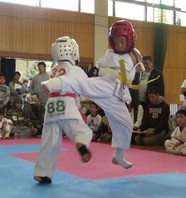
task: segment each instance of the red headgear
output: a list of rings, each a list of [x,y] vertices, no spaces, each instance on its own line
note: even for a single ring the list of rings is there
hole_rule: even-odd
[[[127,41],[126,49],[125,53],[127,53],[131,51],[134,47],[136,40],[136,34],[131,23],[125,20],[122,20],[118,21],[113,24],[112,25],[109,32],[109,40],[110,46],[116,54],[117,52],[115,48],[113,43],[113,39],[112,39],[113,37],[124,36],[126,37]]]

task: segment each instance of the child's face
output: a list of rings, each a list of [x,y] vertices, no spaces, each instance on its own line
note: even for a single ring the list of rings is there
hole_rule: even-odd
[[[127,41],[126,37],[122,36],[118,36],[120,37],[113,37],[113,43],[115,47],[116,51],[122,53],[126,51]]]
[[[0,83],[1,85],[5,84],[5,78],[1,76],[0,77]]]
[[[184,128],[186,125],[186,119],[185,115],[181,114],[178,113],[176,116],[176,120],[179,126],[180,126]]]
[[[90,111],[92,116],[96,116],[97,114],[98,109],[97,108],[94,104],[91,104],[90,107]]]
[[[21,109],[22,105],[22,103],[21,102],[17,102],[15,105],[17,109]]]
[[[20,75],[16,73],[14,77],[14,80],[19,81],[20,77]]]
[[[155,104],[155,105],[159,103],[160,99],[159,98],[159,94],[157,94],[157,95],[153,93],[149,93],[148,96],[150,103]]]
[[[36,95],[38,94],[32,94],[33,99],[35,100],[39,100],[38,96]]]

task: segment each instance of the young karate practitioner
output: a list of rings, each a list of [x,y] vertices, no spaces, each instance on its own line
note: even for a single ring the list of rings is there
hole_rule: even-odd
[[[42,84],[51,92],[59,91],[72,93],[83,95],[87,98],[94,101],[97,105],[103,109],[106,115],[110,125],[113,134],[112,139],[112,147],[116,147],[115,152],[112,162],[113,164],[117,164],[127,169],[132,167],[132,163],[124,159],[124,155],[126,150],[130,147],[130,144],[133,127],[129,112],[126,106],[126,103],[130,103],[131,98],[127,84],[123,84],[118,78],[118,74],[120,71],[120,66],[119,61],[124,59],[125,63],[125,68],[122,68],[125,70],[127,81],[132,81],[134,77],[135,73],[136,64],[138,63],[140,55],[139,55],[138,51],[134,49],[134,47],[136,40],[136,35],[133,28],[131,24],[127,21],[122,20],[113,24],[110,30],[109,36],[109,40],[112,50],[109,51],[103,58],[98,61],[99,68],[104,68],[99,70],[98,74],[103,77],[88,78],[86,74],[79,68],[78,68],[75,76],[63,76],[46,81]]]
[[[50,94],[46,104],[45,111],[45,115],[41,141],[41,146],[38,158],[35,165],[34,178],[37,181],[41,183],[52,183],[52,178],[54,173],[57,160],[60,152],[62,139],[62,129],[72,141],[75,142],[77,149],[81,156],[83,162],[87,162],[91,159],[91,154],[88,148],[92,138],[92,132],[86,124],[83,119],[76,104],[76,100],[77,96],[68,92],[58,91]],[[79,58],[79,48],[75,40],[69,37],[65,36],[57,39],[52,45],[51,49],[54,62],[57,62],[51,69],[50,78],[61,76],[67,76],[75,78],[77,72],[79,67],[75,66]]]
[[[181,109],[176,112],[176,118],[178,126],[172,133],[171,135],[171,139],[166,140],[165,142],[165,146],[167,153],[178,155],[182,155],[186,156],[186,110]]]

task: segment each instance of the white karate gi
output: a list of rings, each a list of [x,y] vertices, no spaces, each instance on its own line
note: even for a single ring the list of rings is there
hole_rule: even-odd
[[[166,140],[165,143],[166,150],[168,153],[180,155],[186,155],[186,127],[182,130],[184,131],[180,131],[180,127],[179,126],[172,132],[171,137],[171,139]],[[179,146],[175,147],[176,144],[180,142],[184,143]]]
[[[110,125],[113,134],[112,139],[112,146],[118,148],[125,149],[129,148],[130,144],[133,126],[130,115],[125,103],[130,103],[131,97],[127,86],[123,86],[121,82],[112,74],[108,74],[102,77],[88,78],[84,72],[84,71],[77,67],[73,67],[74,71],[77,75],[75,77],[67,76],[60,76],[61,83],[60,88],[64,92],[75,93],[86,97],[93,101],[104,110]],[[124,59],[125,63],[127,79],[132,81],[135,74],[135,70],[133,66],[133,63],[129,55],[130,54],[118,55],[111,51],[109,51],[105,56],[98,61],[101,66],[116,68],[119,72],[120,65],[119,67],[119,60]],[[57,89],[60,87],[58,86],[55,88]]]
[[[13,123],[12,120],[5,118],[3,118],[0,122],[0,139],[3,138],[8,138],[13,127]]]
[[[75,97],[77,97],[73,94],[64,94],[68,92],[64,92],[62,93],[54,93],[48,98],[45,109],[44,127],[43,128],[41,142],[41,146],[38,158],[36,162],[35,167],[34,175],[43,177],[48,176],[46,177],[52,178],[54,173],[57,160],[60,152],[62,139],[62,129],[73,142],[85,144],[88,148],[92,138],[92,132],[83,120],[81,115],[76,105]],[[76,66],[72,66],[70,63],[65,61],[51,69],[51,77],[56,77],[60,75],[68,76],[73,78],[76,76],[76,72],[73,71]]]

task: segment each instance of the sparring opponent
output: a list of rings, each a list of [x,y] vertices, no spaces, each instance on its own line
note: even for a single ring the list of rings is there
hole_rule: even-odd
[[[92,78],[88,78],[84,72],[79,67],[76,74],[74,77],[68,76],[61,76],[44,82],[43,85],[51,92],[60,91],[79,94],[84,96],[89,99],[94,101],[97,105],[103,109],[109,122],[112,132],[112,147],[116,147],[115,152],[111,163],[119,165],[126,169],[131,168],[133,163],[126,161],[124,157],[125,152],[130,146],[130,144],[133,127],[129,112],[127,108],[126,103],[130,103],[131,99],[128,87],[128,83],[125,84],[118,80],[118,72],[120,72],[120,66],[119,61],[124,59],[125,63],[124,71],[127,78],[127,82],[131,82],[134,78],[136,65],[139,61],[140,55],[137,50],[133,49],[136,41],[136,35],[133,28],[131,23],[123,20],[115,23],[111,27],[109,35],[109,39],[110,45],[112,49],[101,59],[97,63],[101,69],[102,66],[103,70],[99,69],[99,73],[101,77]]]
[[[44,125],[43,128],[41,140],[41,146],[38,158],[35,165],[34,178],[37,181],[41,183],[51,183],[52,179],[55,169],[56,164],[60,151],[61,147],[62,135],[63,130],[71,140],[75,143],[78,150],[81,156],[82,162],[87,162],[91,159],[91,154],[88,148],[92,138],[92,132],[86,124],[83,119],[76,104],[77,95],[66,92],[60,91],[53,93],[49,94],[45,109]],[[75,40],[67,36],[59,38],[52,45],[51,50],[53,59],[55,63],[51,69],[50,79],[51,78],[62,76],[68,76],[74,79],[79,67],[75,66],[79,59],[79,48]]]

